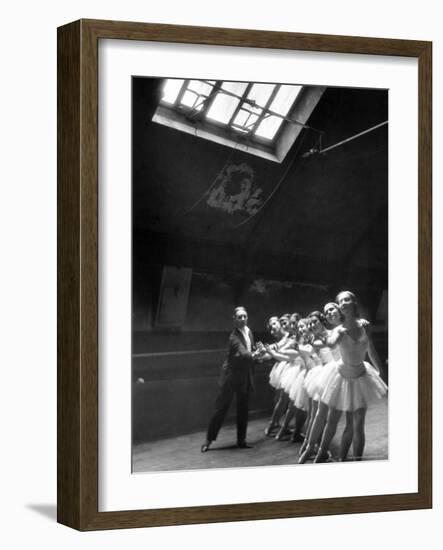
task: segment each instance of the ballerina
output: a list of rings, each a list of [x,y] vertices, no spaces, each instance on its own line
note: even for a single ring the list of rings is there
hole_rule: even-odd
[[[353,435],[353,424],[354,420],[353,411],[345,411],[345,427],[343,431],[339,450],[338,461],[345,461],[352,443]],[[344,319],[337,304],[334,302],[329,302],[324,306],[323,311],[328,324],[333,328],[338,326],[342,323]],[[330,349],[336,361],[341,360],[341,356],[339,347],[337,344]],[[327,406],[323,403],[320,402],[320,407],[319,414],[324,417],[324,424],[326,421],[328,410]],[[365,319],[361,319],[361,326],[365,328],[370,326],[370,322]],[[332,334],[330,330],[328,334]]]
[[[363,455],[365,440],[364,426],[367,408],[372,403],[386,395],[387,387],[380,375],[382,366],[368,333],[367,322],[359,317],[357,302],[355,295],[349,291],[343,291],[337,295],[337,302],[344,319],[342,323],[332,330],[327,344],[332,347],[338,344],[340,351],[341,359],[333,362],[331,367],[322,383],[324,388],[321,395],[321,402],[328,407],[327,420],[318,451],[314,462],[322,462],[327,459],[329,445],[336,431],[338,422],[343,411],[352,412],[353,418],[353,438],[354,460],[361,460]],[[299,463],[304,463],[314,452],[314,447],[323,427],[323,420],[317,412],[306,448],[300,458]],[[364,361],[367,353],[373,365]]]
[[[320,360],[317,365],[308,372],[305,378],[305,386],[308,397],[309,406],[308,411],[308,421],[305,440],[300,450],[301,454],[306,447],[312,428],[313,423],[316,416],[320,400],[321,390],[322,392],[321,380],[324,375],[324,367],[340,357],[335,357],[327,343],[329,332],[325,325],[326,319],[320,311],[314,311],[308,315],[309,326],[313,335],[313,345],[317,355]],[[326,416],[323,423],[324,426]]]
[[[305,378],[311,369],[315,367],[319,360],[311,343],[313,336],[309,329],[309,324],[308,319],[300,319],[297,324],[297,330],[298,336],[297,343],[297,347],[300,358],[299,366],[297,376],[294,376],[290,384],[288,383],[286,387],[291,404],[291,408],[294,413],[296,421],[295,429],[290,439],[294,442],[299,442],[303,440],[301,433],[302,428],[305,423],[309,404],[308,397],[305,386]]]
[[[319,436],[319,440],[315,442],[315,445],[319,443],[327,417],[328,411],[328,407],[319,398],[322,392],[324,379],[328,371],[323,369],[319,378],[316,382],[316,391],[317,397],[310,409],[307,432],[305,440],[300,450],[301,455],[306,448],[312,428],[315,417],[318,416],[318,425],[323,427],[318,427]],[[346,423],[341,442],[339,456],[340,461],[345,459],[349,450],[352,441],[353,427],[353,415],[352,411],[346,411]],[[339,309],[338,305],[334,302],[329,302],[323,308],[324,321],[322,324],[333,328],[339,326],[344,319]],[[340,351],[337,344],[329,348],[329,352],[332,356],[332,360],[337,361],[341,359]],[[322,341],[326,343],[331,333],[330,329],[325,328],[327,337],[326,339],[323,337]],[[367,326],[370,324],[367,320],[361,319],[362,326]],[[328,358],[323,352],[323,359]],[[314,388],[311,385],[311,395]]]
[[[291,421],[295,416],[295,425],[290,439],[293,443],[302,441],[301,431],[306,419],[306,411],[302,408],[298,407],[290,397],[291,391],[296,384],[301,372],[306,369],[306,363],[305,358],[307,351],[299,349],[298,338],[298,323],[301,316],[297,313],[293,313],[290,318],[290,329],[291,337],[279,352],[269,349],[269,353],[277,360],[286,361],[288,366],[284,371],[281,378],[281,386],[288,399],[288,404],[282,425],[275,437],[278,440],[282,440],[290,432],[289,427]]]
[[[287,313],[284,314],[279,317],[279,319],[280,323],[283,330],[286,331],[290,332],[290,322],[291,314]]]
[[[288,404],[288,400],[281,387],[281,383],[280,379],[283,371],[287,365],[287,360],[283,361],[277,361],[272,368],[269,375],[269,382],[271,386],[275,388],[275,396],[274,403],[275,403],[271,417],[265,430],[265,435],[270,436],[274,430],[279,428],[279,420],[286,409]],[[271,345],[270,348],[276,351],[282,348],[288,342],[290,335],[287,331],[283,330],[279,318],[273,315],[268,321],[268,330],[277,342]],[[261,359],[273,358],[264,348]]]

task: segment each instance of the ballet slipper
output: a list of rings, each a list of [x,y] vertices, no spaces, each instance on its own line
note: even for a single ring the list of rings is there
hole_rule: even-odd
[[[278,432],[275,437],[276,440],[280,441],[285,440],[285,436],[287,436],[291,434],[291,432],[289,429],[282,427]]]
[[[273,428],[272,424],[270,424],[265,428],[264,433],[266,437],[270,437],[273,430]]]
[[[304,451],[300,456],[298,463],[299,464],[303,464],[314,454],[314,450],[311,446],[307,445],[305,450]]]
[[[319,449],[316,456],[314,460],[314,463],[323,463],[328,461],[331,457],[331,455],[329,451],[326,451],[320,448]]]
[[[266,437],[272,437],[272,432],[280,428],[279,424],[275,424],[271,422],[270,422],[266,428],[264,432],[264,433]]]

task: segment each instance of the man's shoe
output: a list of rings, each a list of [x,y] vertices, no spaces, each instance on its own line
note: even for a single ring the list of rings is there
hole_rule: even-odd
[[[242,441],[244,442],[238,442],[237,446],[241,449],[249,449],[253,448],[252,446],[247,443],[248,442]]]
[[[210,443],[212,442],[208,442],[204,443],[201,447],[201,452],[204,453],[208,451],[210,447]]]

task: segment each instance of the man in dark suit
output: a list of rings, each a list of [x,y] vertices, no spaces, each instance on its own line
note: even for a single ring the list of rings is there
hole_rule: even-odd
[[[236,307],[233,314],[234,329],[230,335],[226,360],[223,364],[219,384],[220,390],[215,403],[215,411],[210,421],[205,442],[201,448],[201,452],[208,451],[211,443],[216,439],[235,393],[237,398],[237,444],[239,448],[250,448],[246,441],[246,435],[248,419],[248,406],[249,394],[254,388],[254,361],[259,355],[258,351],[254,352],[254,341],[252,331],[247,327],[248,316],[245,307]]]

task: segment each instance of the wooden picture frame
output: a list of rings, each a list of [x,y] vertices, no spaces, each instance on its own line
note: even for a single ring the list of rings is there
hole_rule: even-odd
[[[432,504],[432,360],[432,260],[431,253],[432,229],[431,208],[432,128],[431,92],[432,43],[428,42],[403,40],[196,27],[95,20],[80,20],[58,28],[58,522],[80,530],[90,530],[217,522],[430,508]],[[98,185],[98,43],[99,39],[117,39],[294,50],[418,58],[419,113],[418,128],[419,289],[418,464],[418,489],[416,493],[224,505],[109,512],[98,512]]]

